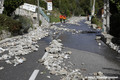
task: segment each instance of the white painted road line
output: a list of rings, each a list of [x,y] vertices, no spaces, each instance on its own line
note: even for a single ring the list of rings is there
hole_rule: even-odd
[[[30,80],[35,80],[35,79],[37,76],[39,72],[39,70],[34,70],[34,71],[29,79]]]

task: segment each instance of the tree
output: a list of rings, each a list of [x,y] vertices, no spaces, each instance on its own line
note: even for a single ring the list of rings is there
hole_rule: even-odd
[[[120,13],[120,0],[111,0],[112,3],[116,5],[117,8],[119,13]]]
[[[120,0],[110,0],[110,11],[111,15],[110,20],[110,34],[116,37],[120,37]]]
[[[5,0],[4,5],[5,9],[4,7],[4,12],[3,13],[9,16],[11,16],[11,15],[14,11],[14,10],[24,3],[24,1],[22,0]]]

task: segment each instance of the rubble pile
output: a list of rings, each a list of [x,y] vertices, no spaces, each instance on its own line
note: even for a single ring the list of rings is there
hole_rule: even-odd
[[[105,33],[102,34],[106,40],[106,45],[107,43],[110,47],[111,48],[119,53],[120,53],[120,46],[116,44],[112,43],[112,41],[111,41],[113,37],[114,36],[112,36],[108,34],[103,34]]]
[[[94,80],[98,79],[103,80],[112,79],[112,77],[108,77],[106,76],[101,72],[95,73],[91,76],[83,76],[80,69],[77,69],[73,70],[72,66],[75,66],[70,62],[68,60],[68,63],[71,63],[67,65],[64,63],[65,59],[69,59],[70,58],[70,54],[72,54],[72,52],[70,51],[64,51],[63,46],[63,44],[59,42],[61,42],[61,40],[59,39],[57,40],[52,40],[54,41],[50,42],[50,45],[45,49],[46,51],[44,55],[39,61],[40,62],[48,69],[50,74],[53,75],[57,75],[61,76],[61,79],[59,80]],[[51,78],[49,75],[48,78]],[[43,74],[43,72],[40,73]],[[115,76],[114,78],[116,78]]]
[[[100,71],[96,73],[92,73],[94,74],[92,76],[88,76],[84,77],[84,79],[82,80],[115,80],[119,78],[117,77],[112,77],[106,76]]]
[[[80,26],[79,22],[82,20],[86,19],[86,17],[78,17],[80,18],[76,17],[73,17],[67,20],[69,21],[67,23],[79,25],[77,26]]]
[[[59,27],[57,27],[53,25],[53,26],[50,27],[50,29],[52,29],[56,31],[61,31],[72,32],[72,34],[76,34],[84,32],[82,30],[78,30],[78,31],[74,29],[65,28]]]
[[[82,74],[81,74],[79,69],[77,69],[73,70],[74,71],[67,73],[69,74],[61,79],[62,80],[83,80],[84,78]]]
[[[14,64],[14,66],[19,65],[17,64],[22,64],[25,60],[26,62],[26,58],[22,57],[21,56],[25,55],[31,53],[29,52],[37,51],[39,46],[37,44],[37,40],[38,40],[46,36],[48,36],[48,32],[44,31],[40,28],[38,28],[30,32],[29,33],[22,36],[19,36],[5,39],[5,40],[0,41],[0,62],[1,60],[6,62],[8,64]],[[2,53],[6,51],[9,53]]]
[[[89,25],[90,26],[91,26],[91,22],[89,21],[84,22]]]
[[[59,42],[62,40],[58,39],[58,40],[54,40],[50,43],[49,47],[46,47],[45,51],[46,49],[46,51],[43,57],[41,58],[43,59],[38,60],[41,62],[45,65],[48,70],[50,70],[50,74],[59,75],[67,75],[68,72],[67,72],[66,68],[62,67],[62,65],[60,64],[62,64],[64,59],[68,59],[70,54],[73,52],[69,51],[65,52],[62,51],[63,47],[63,44]]]

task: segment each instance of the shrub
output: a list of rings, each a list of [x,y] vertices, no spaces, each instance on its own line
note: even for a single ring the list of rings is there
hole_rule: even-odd
[[[99,27],[102,27],[102,20],[93,16],[91,19],[91,23],[94,24],[95,24]]]
[[[21,27],[21,23],[20,22],[13,19],[5,15],[1,14],[0,17],[0,25],[1,29],[9,30],[11,33],[18,33],[18,31],[19,31]]]
[[[27,33],[30,27],[32,27],[32,20],[29,18],[25,16],[20,16],[16,15],[15,17],[16,21],[17,19],[21,24],[22,25],[20,30],[20,34]]]
[[[110,23],[110,34],[116,37],[120,37],[120,17],[119,13],[115,13],[117,14],[112,15],[110,19],[111,20]]]
[[[97,18],[93,16],[91,19],[91,23],[93,24],[97,24]]]

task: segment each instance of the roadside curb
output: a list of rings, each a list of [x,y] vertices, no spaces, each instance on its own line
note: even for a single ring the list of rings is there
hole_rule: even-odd
[[[108,46],[112,49],[119,53],[120,53],[120,46],[116,44],[113,43],[112,40],[114,37],[112,35],[108,34],[102,33],[101,38],[102,41]]]

